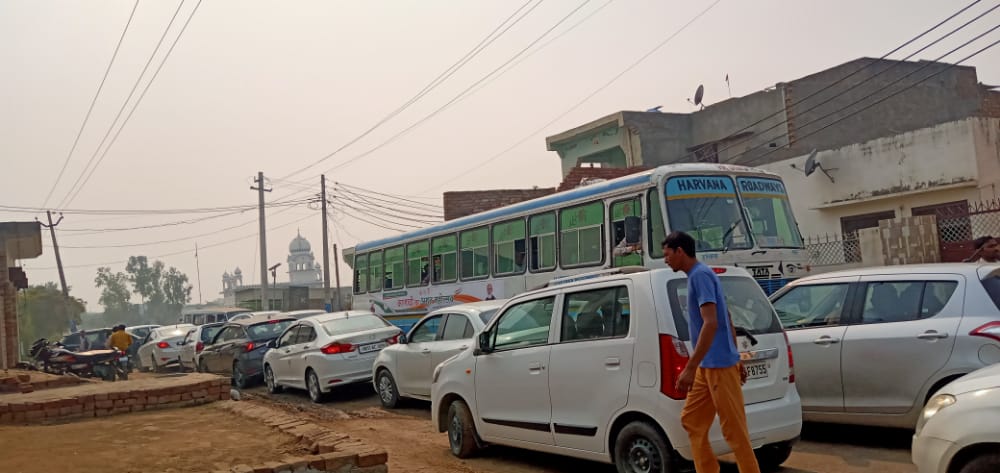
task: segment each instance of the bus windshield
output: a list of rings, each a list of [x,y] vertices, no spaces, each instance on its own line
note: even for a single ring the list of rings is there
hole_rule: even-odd
[[[782,182],[777,179],[750,177],[737,177],[738,187],[746,209],[752,234],[758,246],[764,248],[803,248],[803,242],[793,217],[786,191]]]
[[[696,251],[718,251],[740,249],[751,249],[752,243],[737,198],[733,181],[730,177],[721,175],[686,175],[667,178],[666,183],[666,203],[669,229],[686,232],[696,239]]]

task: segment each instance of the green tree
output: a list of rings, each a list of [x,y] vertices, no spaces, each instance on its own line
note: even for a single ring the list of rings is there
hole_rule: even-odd
[[[128,285],[129,279],[123,272],[112,273],[109,267],[99,267],[95,279],[95,286],[102,290],[99,302],[105,309],[105,314],[119,316],[123,316],[128,313],[130,306],[129,302],[131,295]]]
[[[40,338],[46,338],[52,340],[58,340],[62,335],[70,330],[70,321],[79,323],[81,314],[85,312],[85,301],[75,298],[64,299],[62,292],[55,283],[51,282],[42,285],[32,286],[18,293],[19,315],[18,313],[19,337],[23,347],[27,348],[31,343]]]
[[[148,302],[151,307],[158,307],[164,303],[164,297],[162,276],[163,276],[164,265],[161,261],[156,261],[150,266],[147,256],[131,256],[127,264],[125,269],[128,276],[128,281],[132,283],[134,292],[140,295],[141,301],[144,304]]]
[[[188,277],[174,267],[170,267],[168,271],[162,276],[163,283],[164,305],[173,313],[179,313],[183,306],[190,301],[193,287],[189,284]]]

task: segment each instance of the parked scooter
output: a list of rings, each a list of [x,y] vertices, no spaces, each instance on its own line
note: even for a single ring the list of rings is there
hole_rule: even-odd
[[[127,367],[128,357],[116,350],[93,350],[85,352],[73,352],[66,349],[59,343],[51,344],[44,338],[33,343],[29,353],[34,360],[37,367],[43,371],[55,374],[68,374],[85,378],[98,377],[106,381],[113,381],[117,379],[128,380]]]

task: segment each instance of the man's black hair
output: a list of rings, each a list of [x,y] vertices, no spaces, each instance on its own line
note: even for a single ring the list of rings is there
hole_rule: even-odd
[[[994,239],[994,237],[988,235],[984,236],[978,238],[973,241],[975,249],[980,249],[984,247],[989,241]]]
[[[673,231],[664,239],[661,246],[675,250],[680,249],[684,251],[684,253],[691,257],[696,257],[696,243],[693,237],[686,233],[679,231]]]

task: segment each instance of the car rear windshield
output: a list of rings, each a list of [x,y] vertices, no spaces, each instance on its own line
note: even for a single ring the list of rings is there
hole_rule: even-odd
[[[484,324],[488,324],[493,317],[495,316],[499,309],[494,309],[492,310],[488,310],[480,313],[479,315]]]
[[[201,341],[206,343],[212,340],[219,332],[223,328],[222,324],[217,326],[205,327],[202,328],[201,336],[200,337]]]
[[[388,322],[374,315],[355,315],[347,317],[335,319],[322,323],[323,330],[330,336],[333,336],[382,328],[392,326]]]
[[[983,279],[982,282],[983,285],[996,307],[1000,310],[1000,276],[993,275]]]
[[[765,296],[759,285],[752,279],[746,277],[732,276],[721,276],[720,279],[726,303],[733,320],[734,325],[738,328],[743,328],[752,334],[776,333],[781,332],[782,328],[773,308]],[[667,283],[667,288],[675,324],[677,328],[679,337],[683,340],[690,340],[687,309],[687,279],[675,279]]]
[[[250,340],[266,340],[276,338],[282,334],[295,320],[293,318],[288,320],[272,320],[251,325],[247,328]]]

